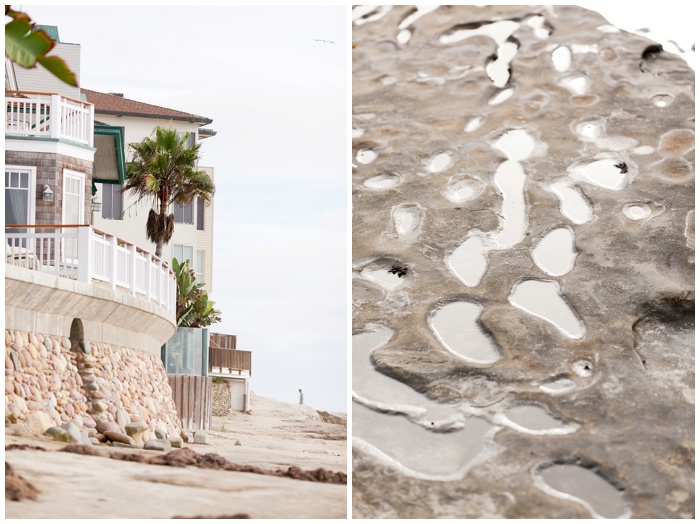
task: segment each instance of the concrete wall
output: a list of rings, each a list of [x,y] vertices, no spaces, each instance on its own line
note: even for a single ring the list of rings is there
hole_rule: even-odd
[[[82,319],[87,339],[140,350],[160,357],[160,347],[176,330],[175,316],[156,304],[126,293],[21,268],[6,265],[5,284],[5,321],[7,329],[61,336],[68,336],[73,318]]]

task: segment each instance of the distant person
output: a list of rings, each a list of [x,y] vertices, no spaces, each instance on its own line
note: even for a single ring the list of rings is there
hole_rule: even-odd
[[[304,398],[302,390],[303,389],[299,389],[299,404],[302,405],[304,404]]]

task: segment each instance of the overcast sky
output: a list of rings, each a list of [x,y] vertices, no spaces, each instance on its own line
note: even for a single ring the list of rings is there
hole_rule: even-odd
[[[346,412],[347,400],[347,202],[348,96],[347,57],[350,52],[346,6],[269,7],[157,6],[21,6],[37,24],[58,25],[61,42],[81,44],[81,87],[102,92],[118,92],[129,98],[211,118],[217,135],[203,141],[201,165],[215,167],[216,182],[213,298],[223,320],[211,330],[238,336],[238,348],[253,351],[252,390],[259,395],[297,403],[299,387],[304,389],[306,403],[318,409]]]

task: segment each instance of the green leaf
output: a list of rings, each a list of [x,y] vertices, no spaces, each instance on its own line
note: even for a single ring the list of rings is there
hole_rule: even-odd
[[[56,57],[41,57],[36,60],[40,64],[55,76],[67,84],[77,87],[78,83],[76,77],[70,70],[63,59]]]
[[[6,24],[5,39],[5,47],[6,55],[12,60],[21,66],[26,68],[30,68],[34,67],[37,60],[54,47],[55,42],[48,37],[43,30],[29,33],[32,26],[26,19],[16,19]]]

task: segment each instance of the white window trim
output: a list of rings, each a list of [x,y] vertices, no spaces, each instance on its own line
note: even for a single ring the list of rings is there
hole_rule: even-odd
[[[30,173],[29,180],[29,194],[28,217],[28,225],[34,225],[36,220],[36,173],[37,169],[35,166],[7,165],[5,165],[5,172],[14,170],[21,171],[27,171]]]
[[[78,224],[85,224],[85,205],[86,201],[85,196],[85,173],[68,169],[63,169],[63,190],[61,202],[62,209],[61,212],[61,223],[65,224],[65,199],[67,175],[73,176],[81,179],[80,185],[81,189],[82,201],[79,210]]]

